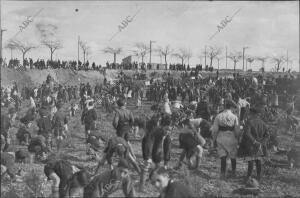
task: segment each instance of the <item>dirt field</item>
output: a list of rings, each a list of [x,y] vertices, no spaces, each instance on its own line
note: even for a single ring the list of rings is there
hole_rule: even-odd
[[[215,156],[209,156],[206,152],[197,170],[190,171],[184,166],[178,171],[170,170],[172,177],[184,181],[193,188],[199,197],[206,197],[210,196],[217,197],[226,197],[241,196],[232,192],[235,190],[244,186],[244,180],[247,173],[247,163],[242,159],[237,160],[237,178],[230,178],[226,181],[219,180],[220,172],[220,160]],[[263,176],[260,183],[261,191],[258,197],[282,197],[287,196],[300,197],[300,168],[291,169],[270,167],[263,164]],[[90,159],[86,154],[86,150],[84,142],[84,127],[80,121],[81,112],[72,117],[69,123],[69,130],[71,134],[73,144],[71,148],[64,147],[58,154],[61,158],[70,160],[72,164],[88,167],[89,170],[94,170],[98,162]],[[43,196],[48,197],[50,194],[50,182],[47,181],[43,173],[43,164],[24,164],[25,172],[30,174],[30,170],[35,170],[37,175],[41,175],[40,180],[31,181],[26,183],[31,185],[30,189],[37,192],[38,197],[42,196],[41,192],[44,192]],[[101,133],[107,137],[110,137],[115,135],[112,125],[113,114],[106,113],[102,107],[97,107],[97,113],[99,117],[97,124],[97,132]],[[34,197],[23,182],[11,185],[3,178],[1,181],[1,197],[13,197],[13,194],[8,194],[11,189],[15,189],[16,193],[20,197]],[[282,129],[282,125],[279,121],[275,122],[280,135],[280,147],[289,149],[292,136],[286,133],[285,129]],[[174,167],[179,157],[178,140],[179,131],[175,130],[172,135],[173,143],[170,167]],[[142,109],[137,110],[134,105],[134,101],[129,101],[128,108],[134,112],[134,115],[150,114],[150,103],[144,103]],[[154,188],[149,184],[146,185],[146,193],[138,193],[138,196],[142,197],[157,196],[158,194]],[[141,142],[134,140],[133,145],[138,161],[142,162]],[[271,158],[279,161],[286,160],[286,156],[271,154]],[[23,109],[20,116],[27,110],[28,100],[22,104]],[[137,186],[139,182],[139,176],[134,172],[132,178],[136,181]],[[298,135],[295,140],[297,146],[300,146],[300,135],[298,130]],[[117,191],[111,197],[123,196],[121,191]],[[37,129],[35,123],[30,130],[35,134]],[[63,109],[67,114],[67,109],[69,105],[65,105]],[[12,130],[13,134],[18,130],[15,126]],[[105,165],[100,171],[103,171],[109,167]],[[7,80],[5,83],[11,82],[13,80]],[[4,80],[1,73],[1,82]],[[26,147],[18,146],[15,149]],[[37,186],[40,186],[40,189],[36,190]],[[47,75],[47,72],[44,73],[43,77]],[[32,176],[27,176],[27,178],[32,178]],[[100,157],[103,154],[99,153]],[[230,167],[230,162],[227,166]]]

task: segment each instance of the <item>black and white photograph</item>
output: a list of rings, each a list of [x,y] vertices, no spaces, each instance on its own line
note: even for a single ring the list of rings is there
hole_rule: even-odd
[[[300,197],[300,76],[299,1],[262,1],[140,0],[136,1],[122,0],[0,0],[0,57],[1,79],[1,198],[68,198],[139,197],[177,198],[221,197]]]

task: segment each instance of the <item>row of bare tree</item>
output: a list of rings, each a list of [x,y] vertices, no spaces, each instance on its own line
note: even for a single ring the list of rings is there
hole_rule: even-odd
[[[189,65],[189,60],[193,55],[190,49],[181,48],[176,51],[171,48],[170,45],[167,45],[163,47],[160,46],[152,51],[156,52],[161,58],[163,57],[165,65],[168,65],[167,57],[172,56],[177,57],[181,62],[182,66],[186,61]],[[284,56],[276,57],[270,57],[266,56],[254,57],[246,56],[246,62],[250,63],[250,69],[252,63],[256,60],[261,62],[261,68],[264,68],[265,63],[267,59],[271,59],[274,64],[274,70],[278,72],[282,68],[282,64],[287,61]],[[211,68],[213,65],[213,61],[216,60],[218,61],[218,67],[220,60],[226,57],[221,57],[222,52],[222,48],[214,46],[210,46],[203,51],[199,57],[201,59],[206,56],[210,62],[209,65]],[[137,43],[134,45],[136,49],[132,51],[134,56],[136,56],[142,60],[142,63],[144,63],[144,59],[146,55],[150,52],[150,48],[144,43]],[[118,48],[106,47],[102,52],[113,55],[113,62],[116,63],[116,59],[117,55],[121,54],[123,50],[122,48]],[[242,58],[242,52],[233,52],[227,56],[233,63],[233,67],[235,71],[236,65]]]
[[[52,24],[48,24],[40,23],[35,26],[40,34],[40,44],[43,46],[48,48],[50,52],[50,60],[52,61],[54,52],[63,47],[61,40],[57,39],[57,27]],[[157,55],[164,59],[165,65],[168,65],[168,57],[171,56],[178,58],[181,62],[182,65],[189,64],[190,58],[194,55],[190,49],[182,48],[175,50],[170,47],[170,45],[166,45],[163,47],[158,47],[152,51]],[[243,57],[241,52],[237,52],[231,53],[226,57],[221,57],[222,53],[222,48],[215,46],[208,46],[201,54],[198,58],[204,58],[209,60],[209,66],[212,67],[215,59],[217,60],[219,68],[219,62],[221,59],[228,58],[232,60],[234,70],[236,69],[236,65]],[[12,51],[16,49],[22,53],[23,62],[24,62],[25,56],[29,51],[38,47],[39,46],[24,42],[22,42],[16,39],[12,39],[7,43],[6,47]],[[267,59],[271,58],[271,59],[274,64],[274,70],[278,72],[281,68],[283,63],[287,61],[283,56],[275,57],[266,57],[263,56],[259,57],[246,57],[246,65],[248,61],[251,67],[252,61],[257,60],[262,63],[262,68],[264,68],[264,65]],[[142,63],[144,63],[144,60],[147,54],[150,53],[150,49],[147,44],[140,42],[134,44],[134,50],[131,51],[131,55],[141,58]],[[117,55],[119,55],[123,52],[123,48],[120,47],[116,48],[111,47],[107,47],[101,51],[106,54],[113,54],[113,62],[116,63]],[[85,42],[79,40],[79,45],[83,53],[83,63],[85,63],[87,58],[91,53],[91,49],[89,45]]]

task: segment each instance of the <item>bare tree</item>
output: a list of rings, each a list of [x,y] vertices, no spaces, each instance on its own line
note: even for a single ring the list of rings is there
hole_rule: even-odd
[[[198,57],[200,61],[200,64],[202,64],[202,61],[205,56],[201,55],[198,56]]]
[[[36,46],[30,43],[27,43],[16,40],[10,40],[8,44],[8,45],[13,46],[15,47],[13,48],[20,50],[22,54],[22,59],[24,64],[25,56],[30,50],[31,50],[35,48],[36,48]]]
[[[173,50],[171,49],[170,45],[166,45],[164,48],[160,47],[159,47],[157,51],[158,51],[158,53],[164,57],[165,64],[167,67],[167,56],[171,54],[172,54]]]
[[[217,56],[215,57],[218,63],[218,69],[219,71],[219,66],[220,60],[224,59],[224,57]]]
[[[11,54],[13,54],[13,50],[17,49],[16,48],[16,46],[12,43],[10,42],[6,44],[5,48],[10,49],[11,55],[11,59],[13,59],[13,55]]]
[[[83,52],[83,57],[84,59],[83,64],[85,64],[87,54],[89,53],[90,48],[87,44],[86,42],[80,41],[79,44]]]
[[[135,46],[136,50],[133,50],[134,55],[138,56],[142,58],[142,64],[144,63],[144,59],[149,50],[149,47],[144,43],[138,42],[140,43],[135,43]]]
[[[236,65],[238,61],[239,63],[239,61],[242,57],[242,53],[240,52],[235,52],[237,53],[232,53],[227,57],[230,58],[234,63],[234,72],[236,69]]]
[[[209,46],[208,51],[207,49],[206,54],[210,60],[210,67],[212,67],[212,65],[214,58],[215,58],[221,54],[222,52],[221,48],[217,47]],[[205,51],[202,53],[205,54]]]
[[[59,40],[51,41],[53,40],[46,40],[42,41],[42,44],[47,47],[49,48],[50,52],[50,59],[52,62],[53,58],[53,53],[57,50],[62,48],[63,46],[62,47],[62,42]]]
[[[186,49],[180,48],[178,52],[173,54],[173,56],[174,56],[180,59],[183,66],[185,60],[188,56],[188,51]]]
[[[282,63],[286,62],[285,61],[285,57],[283,56],[279,56],[281,57],[274,57],[272,58],[272,62],[275,63],[275,67],[274,68],[276,72],[280,72],[279,71],[281,68]]]
[[[35,25],[41,37],[41,41],[42,45],[46,46],[50,51],[50,59],[52,62],[53,58],[53,53],[57,50],[63,48],[62,41],[58,39],[57,38],[57,31],[58,27],[56,25],[52,24],[43,23],[39,23]]]
[[[264,67],[266,60],[270,57],[265,57],[267,56],[263,57],[256,57],[255,59],[262,62],[262,67],[260,68],[264,68]]]
[[[106,54],[113,54],[114,58],[114,65],[116,62],[116,56],[122,52],[122,48],[118,48],[106,47],[107,48],[103,49],[103,52]]]
[[[246,60],[246,71],[247,69],[247,62],[251,63],[250,64],[250,69],[251,67],[252,62],[255,60],[253,57],[248,57]]]

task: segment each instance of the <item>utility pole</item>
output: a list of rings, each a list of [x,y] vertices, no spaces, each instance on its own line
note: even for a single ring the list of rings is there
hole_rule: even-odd
[[[227,45],[226,48],[226,70],[227,68],[227,57],[228,59],[227,50]]]
[[[287,51],[287,66],[286,70],[288,70],[288,61],[289,63],[288,54],[288,49]]]
[[[155,41],[151,41],[150,39],[150,58],[149,62],[151,65],[151,61],[152,47],[152,43],[155,43]]]
[[[0,66],[2,66],[2,20],[1,15],[2,17],[2,13],[1,9],[2,11],[1,0],[0,1],[0,31],[1,29],[0,34],[0,55],[1,65]]]
[[[80,40],[80,36],[78,36],[78,62],[77,63],[79,67],[79,50]]]
[[[205,47],[205,63],[204,68],[206,68],[206,44]]]
[[[3,51],[2,46],[3,32],[4,32],[7,30],[5,29],[1,29],[0,42],[0,59],[2,59],[2,49]],[[1,19],[0,18],[0,20],[1,20]]]
[[[6,29],[2,29],[2,20],[1,15],[2,17],[2,11],[1,11],[2,9],[1,0],[0,1],[0,55],[1,65],[0,65],[1,67],[3,63],[2,50],[2,46],[3,32],[7,30]]]
[[[250,47],[243,47],[243,72],[244,70],[244,64],[245,50],[248,48]]]

